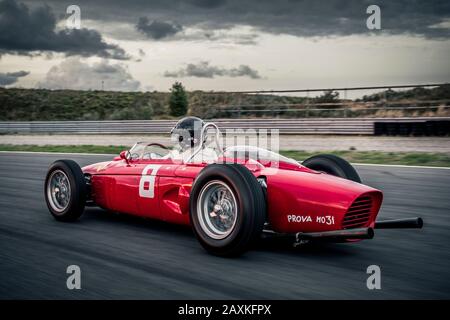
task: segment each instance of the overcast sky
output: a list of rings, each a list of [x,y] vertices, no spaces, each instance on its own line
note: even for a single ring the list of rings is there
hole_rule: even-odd
[[[188,89],[219,90],[283,89],[407,84],[450,81],[450,0],[420,1],[394,0],[387,1],[241,0],[162,0],[36,1],[0,0],[0,86],[51,88],[100,89],[125,91],[146,90],[168,90],[174,81],[181,80]],[[366,25],[368,5],[377,4],[381,9],[381,30],[369,30]],[[73,3],[81,8],[81,29],[67,29],[66,22],[69,16],[65,9]]]

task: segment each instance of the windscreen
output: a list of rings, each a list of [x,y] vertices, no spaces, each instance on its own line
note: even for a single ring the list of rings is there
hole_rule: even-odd
[[[223,154],[225,158],[244,159],[251,159],[261,163],[264,165],[265,163],[278,162],[284,162],[296,165],[299,163],[295,160],[284,156],[266,149],[253,146],[244,146],[233,146],[226,148]]]

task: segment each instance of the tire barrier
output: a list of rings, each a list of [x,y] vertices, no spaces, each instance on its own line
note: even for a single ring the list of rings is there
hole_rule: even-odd
[[[402,121],[378,121],[374,122],[374,135],[399,136],[450,136],[450,119],[444,119],[442,120],[438,119],[432,120]]]

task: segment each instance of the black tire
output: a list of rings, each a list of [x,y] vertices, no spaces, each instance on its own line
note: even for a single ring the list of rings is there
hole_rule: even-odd
[[[44,193],[48,209],[54,218],[59,221],[69,222],[77,220],[83,213],[86,201],[86,185],[83,173],[79,165],[74,160],[58,160],[51,164],[47,173],[44,186]],[[55,172],[61,173],[60,172],[64,173],[67,178],[70,188],[70,192],[66,192],[70,197],[67,204],[64,208],[57,210],[54,199],[52,201],[51,191],[49,191],[49,187],[50,179]]]
[[[201,244],[209,253],[220,256],[235,256],[243,253],[260,238],[264,225],[266,213],[266,205],[262,188],[251,172],[244,166],[237,164],[211,164],[203,169],[195,180],[190,196],[190,217],[191,223],[194,233]],[[202,190],[207,187],[208,183],[213,183],[216,181],[226,184],[233,193],[236,204],[237,212],[234,226],[226,237],[222,239],[217,239],[213,238],[202,228],[201,217],[202,211],[199,216],[199,203]]]
[[[302,162],[302,166],[303,165],[313,170],[325,172],[325,173],[347,179],[356,182],[361,183],[361,179],[357,172],[351,164],[345,160],[337,156],[329,154],[321,154],[309,158]]]

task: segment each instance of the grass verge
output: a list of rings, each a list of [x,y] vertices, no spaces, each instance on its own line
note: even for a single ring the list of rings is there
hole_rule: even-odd
[[[282,154],[288,157],[301,160],[320,153],[329,153],[334,154],[343,158],[350,162],[355,163],[387,164],[424,166],[429,166],[450,167],[450,155],[445,153],[408,152],[391,152],[369,151],[338,151],[316,152],[292,151],[281,151]]]
[[[303,160],[313,155],[321,153],[331,153],[342,157],[351,162],[358,163],[389,164],[431,166],[450,167],[450,155],[445,153],[406,152],[390,152],[368,151],[327,151],[323,152],[289,151],[280,151],[285,156],[299,160]],[[85,145],[45,145],[41,146],[35,145],[20,145],[0,144],[0,151],[19,151],[42,152],[87,153],[120,154],[120,152],[129,148],[128,146],[107,146]]]

